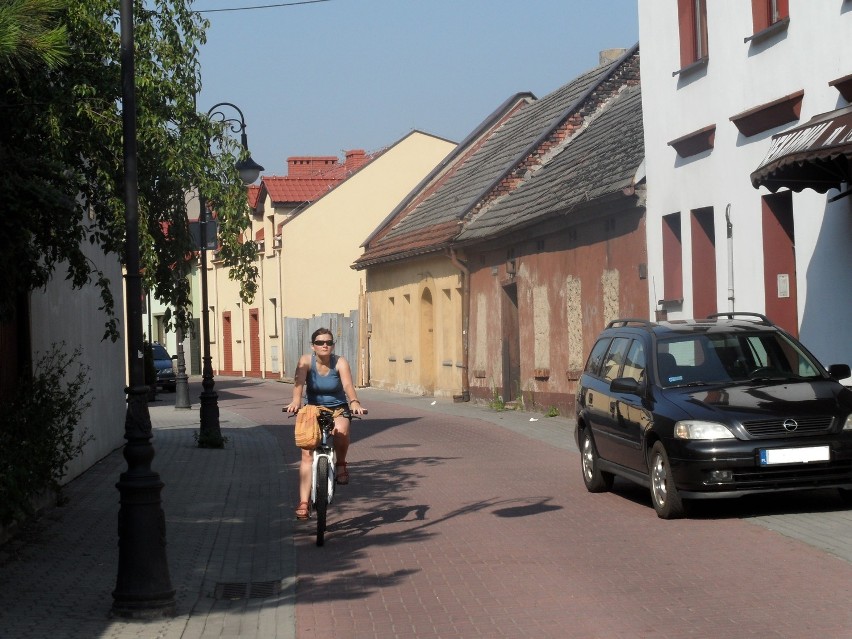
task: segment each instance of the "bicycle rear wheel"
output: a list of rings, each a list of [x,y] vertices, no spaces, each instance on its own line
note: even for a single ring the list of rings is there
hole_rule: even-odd
[[[314,506],[316,511],[317,527],[316,546],[323,546],[324,542],[324,535],[326,527],[326,518],[328,502],[328,493],[329,469],[328,458],[323,456],[317,460],[316,480],[316,498]]]

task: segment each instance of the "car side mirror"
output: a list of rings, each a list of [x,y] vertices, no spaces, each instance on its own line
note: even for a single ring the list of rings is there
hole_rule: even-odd
[[[642,392],[643,385],[635,379],[627,377],[613,379],[610,385],[610,390],[613,392],[626,393],[640,395]]]
[[[843,364],[834,364],[829,366],[828,371],[830,377],[837,380],[844,379],[852,376],[852,371],[849,365]]]

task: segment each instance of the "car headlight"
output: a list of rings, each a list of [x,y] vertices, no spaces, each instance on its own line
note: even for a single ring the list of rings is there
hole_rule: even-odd
[[[735,436],[728,427],[721,423],[693,420],[680,421],[675,424],[674,433],[675,438],[687,440],[707,440],[734,439]]]
[[[852,430],[852,414],[848,415],[843,426],[843,430]]]

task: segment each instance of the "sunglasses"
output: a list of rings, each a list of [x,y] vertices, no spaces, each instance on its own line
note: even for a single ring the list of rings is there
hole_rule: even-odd
[[[335,342],[332,340],[316,340],[312,343],[316,346],[333,346]]]

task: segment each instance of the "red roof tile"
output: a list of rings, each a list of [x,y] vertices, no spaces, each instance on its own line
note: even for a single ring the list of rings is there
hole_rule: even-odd
[[[371,243],[367,250],[354,263],[361,269],[370,265],[395,259],[402,259],[416,255],[438,251],[448,246],[459,231],[459,221],[451,220],[422,228],[391,239],[380,239]]]
[[[298,204],[315,201],[349,177],[353,173],[380,155],[382,151],[367,154],[364,150],[350,150],[345,153],[345,162],[340,162],[336,156],[295,156],[287,158],[288,176],[263,176],[261,183],[259,197],[263,197],[262,191],[267,192],[274,204]],[[257,199],[251,207],[256,208]]]
[[[314,201],[343,180],[325,177],[309,178],[283,176],[263,176],[262,185],[268,193],[273,203],[300,203]]]
[[[260,185],[249,185],[247,189],[248,203],[250,208],[254,209],[257,205],[260,191]]]

